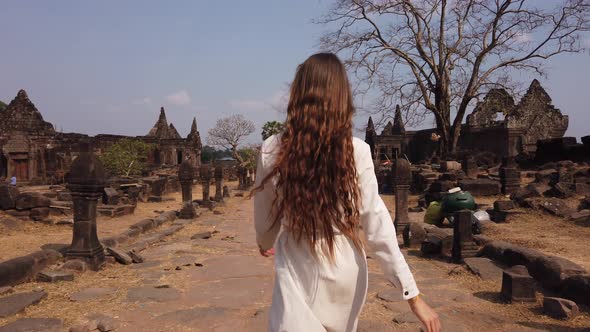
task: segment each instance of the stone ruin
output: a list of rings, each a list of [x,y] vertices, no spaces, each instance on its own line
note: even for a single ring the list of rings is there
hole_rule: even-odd
[[[0,179],[9,178],[15,174],[19,183],[44,184],[54,184],[63,183],[66,175],[73,161],[82,151],[81,142],[86,142],[92,145],[95,153],[99,154],[117,141],[127,138],[138,139],[155,146],[147,157],[149,169],[157,169],[161,167],[180,165],[185,159],[189,159],[195,168],[200,164],[202,145],[200,135],[197,129],[196,119],[193,119],[191,130],[187,138],[182,138],[178,133],[173,124],[167,122],[165,110],[161,108],[159,119],[146,136],[131,137],[116,135],[99,135],[92,137],[82,134],[57,132],[52,124],[46,121],[23,89],[17,95],[4,110],[0,110]]]
[[[537,149],[538,142],[546,140],[559,139],[563,137],[568,127],[569,120],[567,115],[563,115],[560,110],[554,107],[550,97],[537,80],[533,80],[525,94],[517,105],[514,100],[504,89],[492,89],[467,117],[466,123],[462,125],[461,134],[458,144],[459,153],[472,155],[484,153],[490,153],[500,160],[504,157],[514,157],[518,155],[534,155]],[[380,165],[394,159],[396,155],[405,156],[413,163],[430,160],[438,147],[430,140],[431,134],[436,133],[436,129],[429,129],[417,131],[409,131],[405,130],[400,111],[398,106],[395,112],[394,123],[388,122],[381,133],[377,133],[371,117],[366,127],[365,142],[370,145],[375,165]]]

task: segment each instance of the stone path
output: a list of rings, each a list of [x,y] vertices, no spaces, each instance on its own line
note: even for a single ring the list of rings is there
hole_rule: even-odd
[[[141,252],[146,262],[139,264],[126,265],[110,264],[105,271],[93,275],[85,273],[72,282],[57,285],[45,284],[50,298],[7,323],[17,325],[24,322],[17,318],[61,318],[66,329],[90,321],[90,327],[95,328],[98,323],[118,331],[266,331],[273,281],[272,260],[260,256],[255,245],[255,236],[252,225],[252,202],[238,197],[230,200],[219,215],[208,212],[166,240]],[[474,294],[450,276],[448,265],[439,262],[424,260],[410,251],[407,256],[420,288],[426,299],[441,315],[444,331],[535,331],[550,330],[553,326],[530,322],[523,314],[506,315],[499,308],[507,305],[495,303],[495,296],[488,294]],[[369,293],[359,326],[359,331],[419,331],[420,324],[400,297],[399,292],[385,280],[374,259],[369,259],[370,275]],[[19,331],[5,325],[0,331]],[[194,235],[211,231],[212,237]],[[32,325],[40,322],[28,320]]]

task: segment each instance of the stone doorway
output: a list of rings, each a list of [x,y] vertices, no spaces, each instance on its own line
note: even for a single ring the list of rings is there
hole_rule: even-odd
[[[8,175],[8,162],[5,156],[1,153],[0,154],[0,178],[4,177],[5,179]]]
[[[18,160],[13,160],[13,166],[14,174],[19,181],[26,181],[29,179],[28,172],[28,160],[26,159],[16,159]]]
[[[177,164],[181,164],[183,161],[183,152],[181,150],[177,150]]]

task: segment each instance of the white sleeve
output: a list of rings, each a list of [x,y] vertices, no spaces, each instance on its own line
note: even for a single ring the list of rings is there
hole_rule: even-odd
[[[362,159],[358,161],[361,166],[359,172],[359,182],[361,197],[360,217],[362,226],[366,235],[368,244],[373,249],[378,260],[385,275],[397,288],[401,288],[403,297],[406,301],[420,294],[412,274],[406,261],[400,250],[397,240],[395,229],[391,216],[386,206],[378,193],[378,186],[372,159],[368,145],[364,144],[358,144],[363,150],[361,154]]]
[[[254,196],[254,222],[255,226],[257,243],[263,250],[267,250],[273,247],[279,231],[280,229],[280,222],[278,222],[273,226],[274,217],[273,208],[273,202],[275,198],[275,189],[272,181],[268,181],[262,190],[257,192]],[[269,171],[269,170],[264,167],[266,166],[264,161],[266,152],[264,148],[266,144],[263,144],[257,166],[254,188],[258,187]]]

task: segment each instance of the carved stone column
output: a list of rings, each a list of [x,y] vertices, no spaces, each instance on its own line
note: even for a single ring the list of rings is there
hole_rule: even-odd
[[[201,182],[203,190],[203,202],[206,203],[210,201],[210,186],[211,174],[210,167],[207,165],[202,165],[200,168],[200,174]]]
[[[478,248],[473,239],[472,216],[472,212],[469,210],[463,210],[455,212],[453,224],[454,227],[453,238],[452,257],[454,262],[462,262],[464,258],[474,257],[478,250]]]
[[[502,193],[506,195],[511,194],[517,191],[520,187],[520,177],[521,175],[517,165],[513,157],[504,157],[502,163],[500,170],[500,176]]]
[[[408,223],[409,225],[408,207],[409,191],[412,177],[411,176],[411,167],[409,162],[405,159],[397,158],[392,168],[395,199],[395,218],[394,223],[397,233],[400,234]]]
[[[103,167],[99,159],[93,154],[87,145],[83,151],[73,163],[69,175],[67,188],[70,190],[73,202],[74,217],[73,234],[72,243],[66,254],[66,260],[77,259],[85,261],[90,269],[97,271],[104,266],[105,262],[104,250],[98,238],[96,221],[97,207],[98,200],[101,199],[105,185],[105,175]]]
[[[214,170],[214,175],[216,187],[215,192],[215,201],[220,203],[223,202],[223,188],[222,190],[223,184],[223,168],[221,165],[217,165]]]
[[[180,166],[178,175],[182,190],[182,199],[183,203],[182,208],[180,212],[180,219],[194,219],[197,215],[195,208],[192,201],[192,188],[194,177],[194,169],[189,160],[184,160]]]

